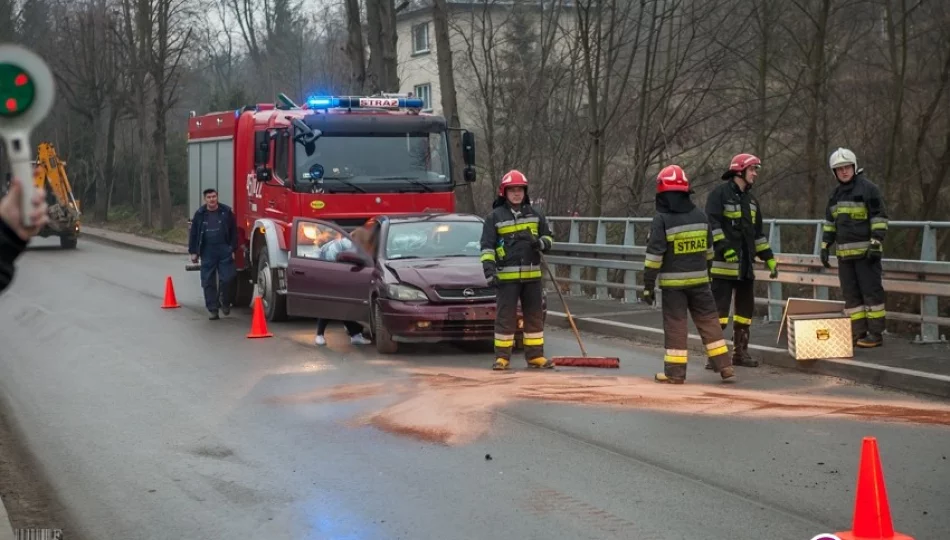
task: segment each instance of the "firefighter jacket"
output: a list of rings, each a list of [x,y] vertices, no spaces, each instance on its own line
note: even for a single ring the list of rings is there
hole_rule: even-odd
[[[481,260],[486,279],[495,274],[500,282],[540,280],[542,276],[540,255],[534,246],[537,244],[541,251],[548,251],[553,245],[553,235],[545,218],[529,204],[522,204],[519,209],[513,209],[508,203],[496,205],[484,221],[481,239]]]
[[[866,257],[872,238],[883,244],[888,226],[888,216],[879,188],[873,183],[865,178],[862,171],[859,171],[849,183],[840,183],[829,199],[826,207],[823,228],[822,248],[826,248],[832,244],[836,244],[836,256],[840,259],[854,259]]]
[[[713,251],[713,259],[709,271],[713,279],[744,280],[754,280],[754,260],[757,256],[771,267],[775,265],[774,256],[767,238],[763,232],[763,216],[757,200],[748,190],[742,191],[734,181],[728,181],[712,191],[707,199],[706,210],[712,231]]]
[[[683,213],[661,212],[654,217],[646,248],[644,282],[646,290],[652,290],[658,284],[661,289],[683,289],[708,284],[707,255],[709,240],[709,226],[706,215],[699,208],[693,207],[690,211]]]

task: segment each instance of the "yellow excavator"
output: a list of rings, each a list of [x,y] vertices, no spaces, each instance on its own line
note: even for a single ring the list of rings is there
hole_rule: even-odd
[[[37,187],[45,189],[49,208],[49,223],[37,234],[42,237],[59,236],[61,247],[65,249],[76,249],[80,230],[80,222],[81,214],[79,202],[75,198],[65,170],[65,162],[59,158],[52,144],[44,142],[38,145],[37,158],[34,168],[34,182]]]

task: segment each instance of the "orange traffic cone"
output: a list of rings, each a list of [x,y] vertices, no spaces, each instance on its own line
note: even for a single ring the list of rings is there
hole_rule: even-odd
[[[254,300],[254,304],[251,328],[250,332],[247,334],[247,338],[261,338],[272,337],[272,334],[268,332],[266,324],[266,319],[264,314],[262,300],[260,296],[256,296]]]
[[[178,308],[182,307],[178,304],[175,294],[173,282],[171,276],[167,276],[166,281],[165,293],[164,302],[161,307],[164,309]]]
[[[841,540],[914,540],[909,536],[894,532],[882,468],[878,451],[877,442],[874,437],[864,437],[858,474],[852,530],[835,533]]]

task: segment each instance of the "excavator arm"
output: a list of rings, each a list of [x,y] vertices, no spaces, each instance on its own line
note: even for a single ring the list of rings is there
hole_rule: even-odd
[[[47,192],[50,219],[49,225],[39,234],[43,237],[60,236],[62,248],[75,248],[77,243],[80,230],[80,221],[81,213],[78,202],[75,198],[66,173],[65,164],[58,156],[52,144],[46,142],[39,144],[37,151],[37,158],[34,170],[34,182],[37,187],[44,188]]]

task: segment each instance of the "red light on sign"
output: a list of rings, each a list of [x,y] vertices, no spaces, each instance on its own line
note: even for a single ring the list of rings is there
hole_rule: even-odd
[[[17,75],[14,82],[16,86],[24,86],[24,85],[28,84],[29,80],[28,76],[26,74],[20,73],[22,74]]]
[[[5,103],[5,106],[8,111],[13,112],[17,110],[18,106],[16,99],[12,98],[8,98]]]

